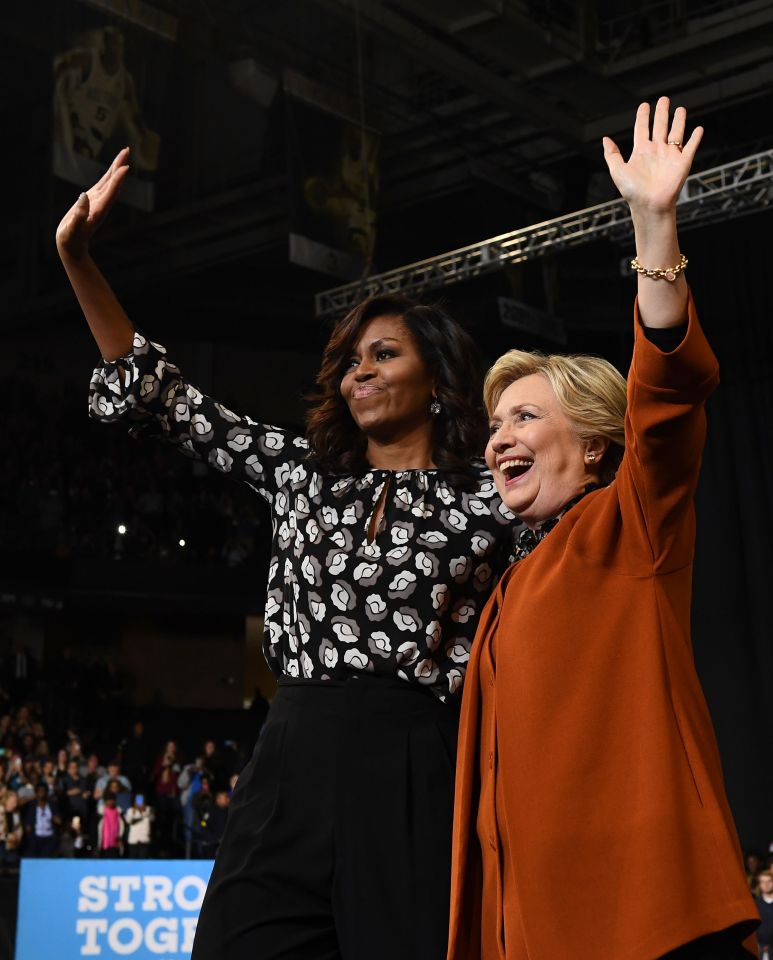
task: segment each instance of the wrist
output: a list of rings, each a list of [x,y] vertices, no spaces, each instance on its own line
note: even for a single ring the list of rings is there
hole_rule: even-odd
[[[65,268],[74,267],[82,267],[89,263],[93,264],[88,245],[78,246],[57,242],[57,251],[61,261]]]
[[[630,211],[635,230],[645,230],[658,231],[675,228],[676,222],[676,204],[665,207],[653,207],[645,205],[630,205]]]

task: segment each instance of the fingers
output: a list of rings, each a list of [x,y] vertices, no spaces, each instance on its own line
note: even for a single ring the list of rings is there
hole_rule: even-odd
[[[684,142],[687,112],[685,108],[680,106],[674,112],[670,130],[667,135],[667,141],[673,141]]]
[[[616,143],[610,138],[606,136],[602,138],[602,144],[604,152],[604,158],[607,164],[609,170],[614,180],[615,171],[624,165],[624,160]]]
[[[656,105],[653,122],[652,137],[653,142],[666,143],[668,137],[669,115],[670,103],[669,98],[664,96],[659,98]]]
[[[111,178],[116,170],[122,165],[126,163],[130,150],[128,146],[119,151],[103,175],[91,189],[97,189],[105,185]]]
[[[646,102],[640,104],[637,110],[634,127],[633,142],[634,150],[649,141],[649,129],[650,105]]]
[[[688,161],[691,166],[703,136],[704,130],[703,126],[697,126],[694,130],[683,148],[683,155]]]
[[[115,201],[122,183],[129,170],[128,164],[120,167],[114,172],[112,177],[106,187],[103,198],[102,216],[107,213]]]
[[[86,192],[82,192],[73,206],[73,211],[78,218],[87,219],[90,209],[90,203],[88,195]]]

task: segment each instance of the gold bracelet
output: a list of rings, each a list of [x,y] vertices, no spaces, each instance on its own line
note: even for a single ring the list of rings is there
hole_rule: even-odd
[[[673,282],[677,277],[685,269],[688,264],[688,260],[684,254],[681,254],[679,262],[675,266],[668,268],[646,268],[641,265],[636,257],[630,262],[631,269],[642,276],[655,280],[664,279],[669,282]]]

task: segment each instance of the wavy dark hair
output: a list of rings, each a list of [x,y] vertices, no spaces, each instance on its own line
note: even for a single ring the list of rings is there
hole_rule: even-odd
[[[400,295],[377,295],[362,302],[336,325],[324,351],[320,370],[316,379],[317,390],[308,398],[310,403],[306,418],[307,435],[314,458],[324,470],[337,474],[360,475],[370,469],[366,458],[367,438],[356,424],[340,391],[341,381],[362,332],[369,321],[380,316],[393,316],[401,319],[409,330],[436,386],[441,412],[433,417],[433,460],[437,468],[453,474],[452,482],[461,487],[469,486],[474,479],[469,460],[481,456],[485,443],[485,419],[482,406],[482,378],[477,348],[471,337],[439,305],[424,305]]]

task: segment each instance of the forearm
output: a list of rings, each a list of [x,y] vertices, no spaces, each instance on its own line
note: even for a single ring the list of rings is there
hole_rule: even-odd
[[[679,262],[681,254],[677,234],[675,209],[655,212],[631,209],[635,235],[636,255],[640,265],[647,268],[665,268],[674,266]],[[654,279],[638,274],[638,301],[641,321],[645,326],[660,328],[672,327],[685,323],[687,319],[688,288],[684,273],[680,273],[673,282],[663,279]]]
[[[60,249],[60,257],[73,289],[103,358],[110,362],[131,353],[134,331],[133,325],[108,283],[90,256],[72,257]]]

